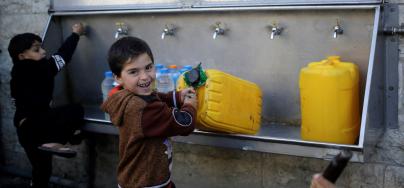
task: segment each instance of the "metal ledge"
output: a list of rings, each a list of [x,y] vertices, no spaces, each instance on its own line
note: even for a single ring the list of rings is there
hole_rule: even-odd
[[[356,145],[348,145],[338,144],[319,142],[315,142],[300,140],[300,127],[275,124],[268,125],[262,125],[260,132],[256,135],[231,134],[208,132],[196,130],[189,136],[179,136],[173,137],[173,141],[182,143],[204,145],[238,149],[248,151],[254,151],[270,153],[282,154],[298,156],[318,158],[328,160],[339,153],[342,150],[351,150],[354,154],[354,155],[351,161],[358,162],[364,162],[363,149]],[[93,133],[119,135],[118,128],[114,126],[106,119],[86,118],[86,124],[82,130]]]

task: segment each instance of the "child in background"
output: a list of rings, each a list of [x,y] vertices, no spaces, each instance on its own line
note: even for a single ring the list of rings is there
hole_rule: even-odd
[[[74,157],[76,152],[63,145],[69,141],[71,142],[78,137],[73,136],[75,131],[83,124],[83,108],[79,105],[68,105],[56,108],[50,107],[53,93],[55,76],[70,60],[77,45],[80,37],[84,31],[82,24],[74,24],[72,28],[73,33],[67,38],[58,51],[48,59],[45,56],[45,50],[41,47],[42,43],[42,39],[37,35],[30,33],[26,33],[17,35],[12,38],[8,47],[8,50],[13,62],[10,85],[11,93],[16,109],[14,119],[14,124],[16,128],[19,141],[21,145],[24,149],[32,166],[32,179],[31,186],[37,188],[42,188],[47,187],[52,170],[52,153],[64,157]],[[79,140],[75,140],[77,145]]]
[[[110,115],[112,123],[119,128],[119,163],[117,168],[118,186],[122,188],[141,188],[139,187],[171,188],[176,187],[171,181],[172,155],[172,148],[169,137],[180,135],[184,136],[190,134],[194,129],[197,105],[197,101],[195,91],[189,88],[183,90],[178,93],[162,93],[154,92],[152,86],[156,78],[153,55],[147,43],[140,39],[133,37],[124,37],[115,42],[110,48],[108,58],[109,65],[115,76],[116,81],[124,88],[111,96],[102,104],[101,108]]]

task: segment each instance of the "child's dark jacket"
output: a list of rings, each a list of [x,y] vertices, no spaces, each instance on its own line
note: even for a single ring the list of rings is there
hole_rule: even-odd
[[[43,113],[49,109],[52,98],[54,86],[54,80],[56,75],[70,60],[79,40],[79,34],[74,33],[68,37],[60,48],[57,53],[53,54],[49,59],[44,58],[39,61],[29,60],[20,60],[15,62],[11,72],[11,79],[10,83],[11,95],[15,102],[16,108],[15,117],[15,121],[18,122],[22,119],[35,117],[39,113]]]
[[[188,135],[193,131],[195,122],[196,110],[190,105],[177,103],[177,106],[181,106],[181,109],[172,108],[174,100],[172,94],[153,93],[149,96],[138,96],[125,89],[111,96],[105,101],[101,107],[103,110],[110,114],[112,123],[119,127],[119,162],[117,170],[119,185],[123,188],[154,187],[163,187],[169,183],[171,179],[172,148],[168,137],[179,135]],[[175,94],[176,101],[180,101],[178,94]]]

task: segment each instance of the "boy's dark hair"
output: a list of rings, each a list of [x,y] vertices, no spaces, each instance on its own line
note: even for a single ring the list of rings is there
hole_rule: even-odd
[[[18,61],[18,55],[22,53],[26,50],[30,49],[35,41],[42,42],[42,40],[39,36],[32,33],[22,33],[24,34],[19,34],[13,37],[10,41],[8,48],[9,53],[14,63],[17,61]]]
[[[145,53],[151,58],[152,62],[154,62],[154,60],[152,52],[149,46],[146,42],[141,39],[134,37],[123,37],[117,41],[110,47],[108,55],[108,62],[111,70],[115,75],[120,76],[122,70],[124,65],[129,59],[133,59],[136,58],[142,54]]]

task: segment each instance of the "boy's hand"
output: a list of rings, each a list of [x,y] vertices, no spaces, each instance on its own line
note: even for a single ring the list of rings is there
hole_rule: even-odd
[[[186,100],[186,95],[190,94],[194,94],[195,95],[196,93],[194,89],[190,87],[191,88],[186,88],[180,91],[180,98],[181,102],[184,102],[185,98]]]
[[[185,95],[185,98],[183,103],[185,104],[189,104],[195,108],[196,110],[197,108],[197,106],[198,102],[197,97],[195,93],[187,93],[189,94]]]
[[[187,88],[180,91],[180,94],[181,100],[184,104],[188,104],[192,105],[196,110],[197,108],[197,101],[196,92],[193,88],[189,87],[191,88]]]
[[[85,29],[82,23],[77,23],[73,25],[72,28],[72,32],[77,34],[81,36],[82,35],[84,35]]]

